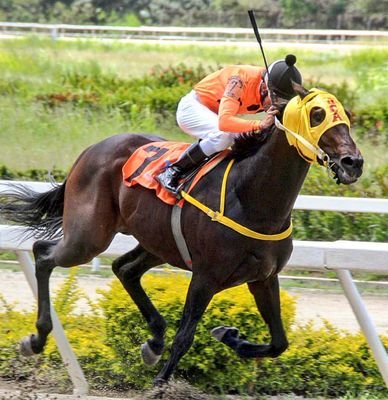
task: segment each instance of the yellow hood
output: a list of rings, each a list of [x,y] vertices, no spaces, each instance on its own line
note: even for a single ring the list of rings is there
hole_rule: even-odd
[[[350,122],[342,105],[335,96],[319,89],[313,88],[308,95],[303,98],[296,96],[290,100],[285,109],[283,117],[283,123],[286,128],[286,134],[288,142],[291,146],[295,146],[301,156],[307,161],[312,163],[317,161],[317,155],[291,134],[287,131],[289,130],[297,133],[319,149],[318,142],[325,131],[339,124],[346,124],[350,129]],[[310,127],[310,112],[315,107],[319,107],[324,109],[326,113],[325,118],[318,126]]]

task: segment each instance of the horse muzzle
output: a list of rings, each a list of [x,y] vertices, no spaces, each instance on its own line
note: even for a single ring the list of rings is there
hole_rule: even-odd
[[[329,167],[334,174],[334,178],[338,184],[343,184],[347,185],[350,184],[355,183],[362,174],[364,161],[361,155],[360,154],[356,155],[348,155],[337,157],[331,157],[331,162]]]

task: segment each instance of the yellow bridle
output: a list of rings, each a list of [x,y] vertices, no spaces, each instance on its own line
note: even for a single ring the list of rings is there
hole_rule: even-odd
[[[285,109],[283,117],[283,125],[276,118],[275,123],[277,127],[285,131],[287,139],[290,145],[295,147],[302,158],[309,163],[317,162],[318,158],[326,165],[329,161],[329,157],[318,145],[321,136],[329,129],[339,124],[346,124],[350,129],[350,122],[342,105],[334,95],[318,89],[314,88],[303,99],[299,96],[292,98],[288,103]],[[325,110],[325,119],[317,126],[312,127],[310,124],[310,115],[311,111],[315,106]]]

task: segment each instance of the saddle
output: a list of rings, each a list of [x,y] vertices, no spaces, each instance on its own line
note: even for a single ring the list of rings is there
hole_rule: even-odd
[[[159,173],[179,159],[182,153],[189,147],[190,143],[163,141],[161,142],[154,142],[141,146],[131,155],[122,168],[123,181],[126,186],[131,187],[138,185],[155,191],[157,197],[167,204],[172,205],[178,204],[181,208],[184,202],[178,198],[172,193],[166,190],[155,178]],[[187,192],[191,191],[202,177],[208,173],[226,157],[230,153],[229,149],[219,153],[197,169],[194,173],[185,178],[182,187],[186,183],[190,185]]]

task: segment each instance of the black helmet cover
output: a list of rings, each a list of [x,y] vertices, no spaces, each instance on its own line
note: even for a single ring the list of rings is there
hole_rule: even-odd
[[[274,62],[268,67],[268,73],[265,74],[265,78],[264,78],[268,88],[278,96],[285,99],[290,99],[295,96],[291,81],[293,81],[299,84],[302,84],[302,79],[301,75],[299,71],[294,65],[296,62],[296,58],[293,54],[288,54],[284,60],[279,60]],[[269,80],[268,78],[268,74],[269,72]]]

